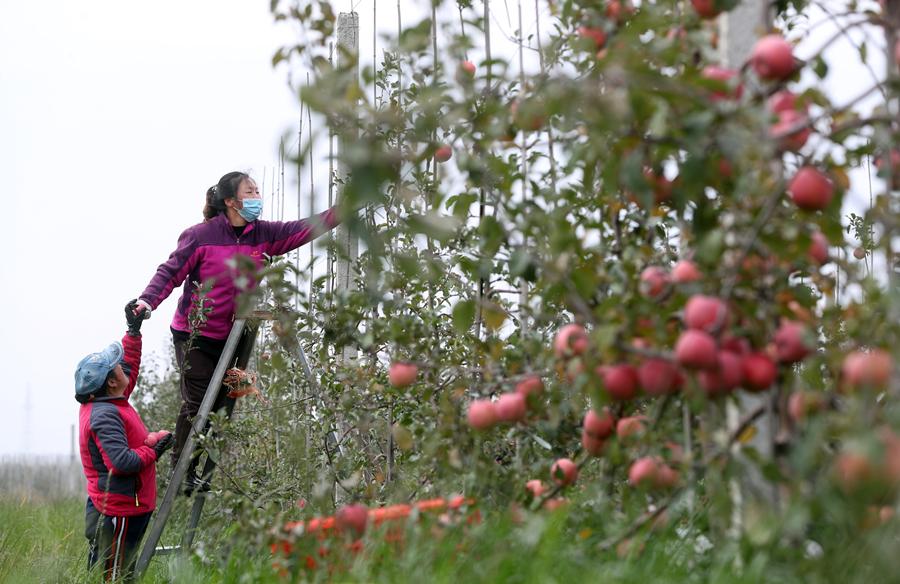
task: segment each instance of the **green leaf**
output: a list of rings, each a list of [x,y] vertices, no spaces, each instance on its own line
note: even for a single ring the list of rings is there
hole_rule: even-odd
[[[422,233],[439,241],[445,242],[452,238],[456,233],[461,223],[456,217],[435,213],[429,213],[424,215],[411,214],[407,219],[407,223],[414,232]]]
[[[476,311],[476,306],[474,301],[470,300],[465,300],[456,303],[452,311],[452,320],[454,328],[460,333],[464,333],[470,329],[474,322]]]
[[[481,238],[481,246],[482,250],[486,255],[491,256],[497,252],[505,239],[505,232],[499,222],[493,216],[486,216],[482,218],[478,231]]]
[[[701,264],[716,264],[721,256],[725,245],[725,235],[723,231],[719,229],[715,229],[707,234],[697,245],[695,257]]]
[[[814,72],[820,79],[823,79],[828,75],[829,67],[827,63],[821,56],[817,56],[814,60],[812,67]]]

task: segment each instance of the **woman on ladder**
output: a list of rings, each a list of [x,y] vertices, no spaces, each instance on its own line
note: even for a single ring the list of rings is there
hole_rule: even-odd
[[[207,191],[203,222],[188,228],[180,235],[177,247],[165,263],[161,264],[138,300],[137,315],[146,311],[146,317],[163,302],[177,286],[184,285],[171,326],[176,357],[180,372],[181,409],[176,424],[173,467],[179,457],[234,322],[237,297],[246,286],[241,283],[242,276],[234,259],[238,254],[250,258],[258,268],[264,264],[266,256],[277,256],[295,249],[334,228],[338,223],[335,206],[312,218],[283,222],[260,220],[263,204],[256,182],[245,172],[229,172]],[[193,456],[183,488],[186,494],[209,488],[204,478],[196,475],[197,456]],[[235,399],[227,396],[228,390],[222,385],[212,411],[225,407],[230,415]],[[206,290],[203,304],[204,318],[193,318],[196,330],[192,330],[192,310],[196,312],[201,295],[198,284]]]

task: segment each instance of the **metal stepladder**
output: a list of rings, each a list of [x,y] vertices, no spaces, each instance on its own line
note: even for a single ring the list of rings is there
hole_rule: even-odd
[[[173,472],[161,503],[151,521],[146,538],[135,566],[136,577],[141,578],[154,554],[166,555],[190,548],[205,503],[206,493],[199,490],[195,491],[189,522],[183,536],[181,546],[164,547],[156,548],[173,509],[174,503],[183,483],[197,444],[197,436],[206,431],[206,425],[219,393],[226,371],[232,367],[246,368],[253,348],[258,327],[255,323],[248,325],[246,318],[235,320],[200,406]],[[211,459],[207,458],[201,476],[208,481],[211,476],[216,463]]]
[[[249,362],[257,334],[259,320],[271,318],[270,314],[257,311],[253,313],[253,319],[249,324],[247,318],[236,319],[206,391],[199,410],[192,423],[192,427],[173,472],[161,503],[151,521],[146,538],[135,566],[136,577],[141,578],[154,555],[166,555],[189,550],[192,544],[205,502],[207,493],[201,490],[194,491],[190,517],[180,545],[157,547],[174,506],[175,500],[181,488],[197,444],[197,437],[206,431],[206,425],[216,400],[227,370],[233,367],[246,368]],[[322,405],[322,399],[318,384],[300,343],[296,341],[290,349],[294,357],[301,366],[317,404]],[[210,480],[216,465],[214,460],[207,458],[201,476],[206,482]],[[344,450],[336,430],[332,428],[329,434],[341,454]],[[318,422],[320,417],[313,411],[312,416]]]

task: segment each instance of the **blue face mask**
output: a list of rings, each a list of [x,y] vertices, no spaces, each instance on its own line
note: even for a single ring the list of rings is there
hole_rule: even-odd
[[[242,201],[242,209],[238,210],[241,217],[248,222],[254,222],[259,218],[262,212],[263,204],[262,199],[246,199]]]

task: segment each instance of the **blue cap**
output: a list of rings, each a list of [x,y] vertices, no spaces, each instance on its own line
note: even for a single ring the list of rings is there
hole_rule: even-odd
[[[75,374],[75,382],[76,396],[87,396],[97,391],[104,383],[108,375],[123,359],[124,351],[121,342],[116,341],[101,351],[88,355],[78,363]]]

